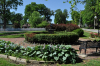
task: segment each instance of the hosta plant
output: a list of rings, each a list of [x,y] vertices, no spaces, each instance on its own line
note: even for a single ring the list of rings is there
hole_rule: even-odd
[[[23,56],[34,58],[36,57],[41,58],[43,59],[41,60],[48,61],[56,61],[62,63],[73,63],[77,62],[78,58],[77,54],[75,49],[71,48],[71,45],[59,45],[61,44],[57,45],[44,45],[46,44],[34,47],[31,47],[29,46],[25,48],[22,46],[17,45],[8,41],[8,42],[0,40],[0,53],[5,53],[3,54],[17,56],[17,58],[20,54],[20,57]]]

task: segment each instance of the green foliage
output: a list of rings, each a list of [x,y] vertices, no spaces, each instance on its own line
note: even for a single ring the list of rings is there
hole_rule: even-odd
[[[68,18],[68,13],[66,9],[65,8],[63,12],[62,13],[61,9],[58,9],[54,12],[56,12],[54,22],[55,24],[59,23],[58,24],[62,23],[66,24],[66,18]]]
[[[23,64],[17,64],[12,62],[11,60],[3,58],[0,58],[0,66],[27,66]]]
[[[71,16],[74,22],[74,24],[77,24],[78,26],[79,22],[78,24],[80,16],[79,12],[75,11],[72,11],[71,14]]]
[[[78,59],[79,59],[75,49],[71,48],[71,45],[47,45],[41,46],[31,47],[29,46],[25,48],[22,47],[24,46],[20,46],[16,44],[12,43],[8,41],[8,42],[0,40],[0,53],[4,53],[8,55],[12,55],[17,56],[20,54],[20,58],[22,56],[32,57],[30,58],[34,57],[38,57],[41,58],[46,61],[56,61],[60,63],[76,63]]]
[[[72,31],[77,33],[78,33],[78,34],[80,37],[83,36],[84,32],[82,29],[77,29]]]
[[[54,15],[54,14],[53,10],[51,10],[48,8],[43,4],[36,4],[35,2],[31,2],[31,4],[26,5],[25,10],[25,17],[24,15],[25,19],[25,22],[27,22],[27,18],[28,20],[32,12],[37,11],[39,12],[41,16],[45,16],[46,19],[44,20],[51,21],[50,17],[53,15]]]
[[[90,1],[92,0],[87,0],[86,3],[85,8],[82,14],[82,21],[84,25],[86,23],[89,27],[89,25],[94,26],[94,17],[96,13],[95,14],[95,9],[94,9],[91,7],[96,5],[96,0]],[[97,14],[98,14],[98,13],[97,12]]]
[[[10,20],[14,26],[12,27],[16,28],[20,28],[20,24],[22,23],[19,22],[23,22],[20,20],[23,20],[23,17],[21,13],[16,13],[15,15],[15,12],[11,12],[10,15]]]
[[[10,9],[17,9],[18,4],[19,6],[23,5],[23,0],[0,0],[0,5],[1,3],[0,8],[1,6],[0,11],[0,15],[1,13],[3,18],[2,18],[4,21],[4,28],[6,28],[6,24],[9,19],[8,15],[9,17],[10,15],[9,16],[10,12]]]
[[[77,41],[79,38],[78,34],[74,32],[66,32],[62,33],[50,34],[36,34],[30,33],[32,34],[25,34],[24,37],[25,35],[25,40],[30,42],[34,42],[39,43],[37,42],[42,43],[54,43],[52,44],[57,43],[55,44],[64,43],[71,43]],[[32,36],[31,37],[31,35],[32,35]]]
[[[40,12],[34,11],[30,17],[29,18],[29,23],[31,26],[32,27],[36,27],[36,25],[40,24],[42,19],[39,13]]]
[[[38,24],[37,27],[42,28],[44,28],[48,25],[50,24],[46,21],[42,21],[42,23]]]

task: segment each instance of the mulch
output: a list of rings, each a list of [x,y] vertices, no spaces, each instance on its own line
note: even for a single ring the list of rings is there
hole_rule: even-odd
[[[25,39],[26,38],[0,38],[0,40],[10,41],[18,45],[24,46],[25,47],[30,46],[34,46],[36,44],[32,43],[34,44],[26,42]],[[89,48],[89,50],[88,48],[86,52],[87,56],[88,57],[79,57],[83,59],[88,59],[99,58],[100,56],[100,49],[98,49],[98,53],[94,53],[96,52],[96,49],[94,48]],[[73,48],[77,50],[80,50],[79,49],[79,46],[81,45],[77,44],[73,44],[72,47]],[[88,39],[78,38],[80,39],[78,40],[85,41],[90,39]],[[82,54],[84,54],[84,50],[82,50],[81,53]],[[77,51],[77,54],[81,54],[80,53],[81,52]]]

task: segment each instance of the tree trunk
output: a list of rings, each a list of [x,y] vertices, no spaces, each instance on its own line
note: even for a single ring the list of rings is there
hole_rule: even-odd
[[[4,10],[3,14],[4,18],[4,31],[6,28],[6,19],[5,14],[6,16],[5,12],[6,8],[5,7],[6,3],[5,5],[5,0],[4,1]]]

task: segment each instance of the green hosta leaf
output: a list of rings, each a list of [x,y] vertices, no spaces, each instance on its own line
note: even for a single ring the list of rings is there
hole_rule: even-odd
[[[58,56],[62,56],[61,52],[60,54],[59,52]]]
[[[31,54],[35,54],[37,52],[35,51]]]
[[[57,54],[56,51],[52,54],[55,55]]]
[[[69,50],[62,50],[63,52],[67,52]]]
[[[49,53],[47,52],[44,53],[45,55]]]
[[[64,54],[64,52],[61,52],[61,54]]]
[[[55,57],[53,58],[57,61],[59,58],[60,57]]]
[[[47,58],[47,56],[42,56],[42,59]]]
[[[73,54],[70,50],[70,54],[72,55]]]
[[[66,57],[70,56],[68,55],[70,54],[65,54]]]
[[[67,57],[64,57],[63,55],[63,61],[65,61]]]
[[[42,52],[38,51],[37,52],[36,54],[40,54]]]
[[[25,53],[28,55],[29,53],[30,52]]]
[[[48,56],[52,57],[54,55],[52,53]]]
[[[42,57],[43,55],[44,54],[40,54],[39,57]]]

